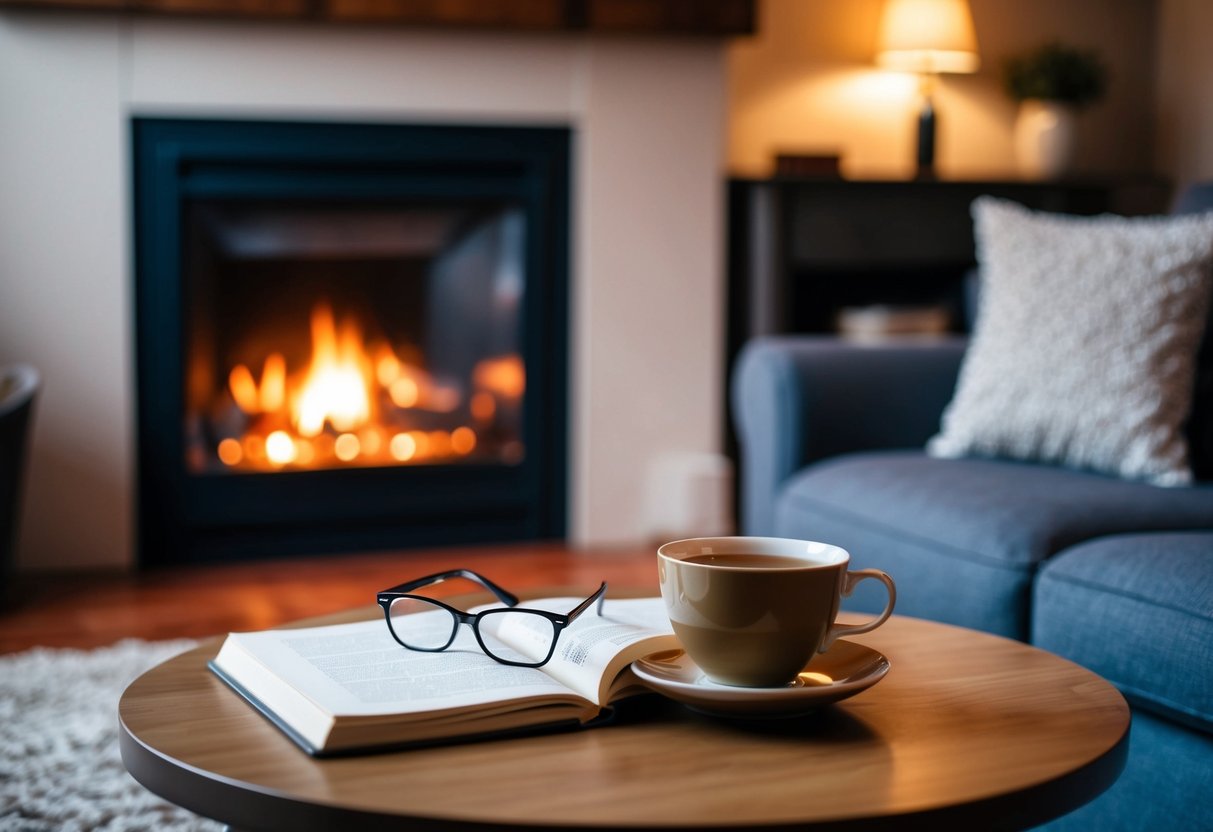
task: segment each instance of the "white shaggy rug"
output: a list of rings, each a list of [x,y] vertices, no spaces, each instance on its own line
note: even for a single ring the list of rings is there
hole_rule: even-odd
[[[190,641],[154,642],[126,640],[109,647],[90,651],[40,648],[0,657],[0,832],[73,832],[77,830],[214,832],[224,827],[163,801],[144,788],[127,773],[120,759],[117,737],[117,703],[126,685],[149,667],[194,646]]]

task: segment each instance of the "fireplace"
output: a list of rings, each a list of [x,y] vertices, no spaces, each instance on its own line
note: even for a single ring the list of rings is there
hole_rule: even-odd
[[[145,564],[500,540],[559,538],[565,534],[569,130],[530,128],[135,119],[134,128],[139,558]]]

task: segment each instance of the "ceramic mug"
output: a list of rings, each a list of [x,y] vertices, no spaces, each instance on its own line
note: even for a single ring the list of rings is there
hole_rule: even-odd
[[[886,573],[875,569],[848,571],[850,556],[846,550],[826,543],[767,537],[719,537],[686,539],[663,544],[658,551],[659,582],[664,603],[673,628],[689,656],[713,682],[746,687],[778,687],[792,682],[817,652],[825,652],[838,637],[869,632],[884,623],[892,613],[896,597],[895,583]],[[885,609],[875,619],[858,625],[842,625],[835,622],[842,597],[849,596],[860,581],[871,577],[884,583],[889,595]]]

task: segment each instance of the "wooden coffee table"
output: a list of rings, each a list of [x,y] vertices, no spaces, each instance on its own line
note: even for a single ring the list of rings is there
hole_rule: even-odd
[[[895,616],[882,628],[854,639],[887,655],[892,667],[886,678],[866,692],[798,720],[732,722],[697,714],[664,699],[648,697],[626,703],[617,723],[592,729],[329,760],[311,759],[205,668],[219,646],[218,639],[153,668],[130,685],[120,701],[120,745],[125,766],[140,783],[172,802],[240,829],[373,829],[493,830],[547,827],[562,829],[894,829],[954,823],[967,829],[1027,828],[1077,808],[1111,786],[1123,768],[1128,747],[1129,709],[1120,694],[1101,678],[1063,659],[1018,642],[937,623]],[[300,625],[358,620],[381,614],[370,607]]]

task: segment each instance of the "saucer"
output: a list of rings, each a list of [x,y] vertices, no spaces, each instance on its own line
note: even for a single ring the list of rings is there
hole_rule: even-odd
[[[887,674],[891,664],[884,655],[866,646],[840,639],[826,653],[815,656],[794,680],[786,686],[771,688],[753,688],[725,685],[711,681],[682,649],[654,652],[632,663],[633,673],[650,689],[697,710],[712,714],[736,717],[782,717],[799,715],[859,693],[874,685]]]

